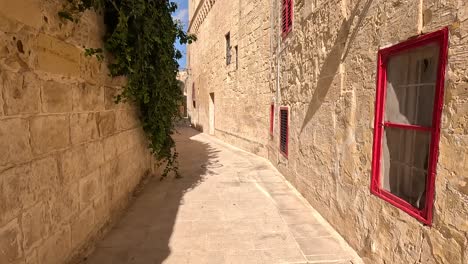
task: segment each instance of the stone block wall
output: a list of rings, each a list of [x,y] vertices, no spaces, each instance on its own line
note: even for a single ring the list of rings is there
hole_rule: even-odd
[[[468,71],[468,58],[463,50],[468,49],[468,2],[455,0],[391,0],[348,0],[318,1],[295,0],[293,29],[285,39],[279,35],[278,21],[272,30],[275,46],[274,51],[281,50],[278,54],[280,64],[272,64],[272,73],[280,71],[274,81],[279,81],[278,106],[288,106],[290,110],[289,143],[289,155],[288,160],[278,153],[278,140],[279,128],[275,127],[275,136],[269,145],[269,158],[285,176],[358,252],[367,263],[418,263],[437,264],[441,263],[460,264],[468,262],[468,200],[466,167],[468,163],[467,97]],[[370,187],[376,82],[377,54],[379,49],[396,44],[423,33],[432,32],[448,26],[450,30],[450,41],[436,180],[433,226],[426,226],[396,207],[370,193]],[[276,11],[280,10],[281,1],[275,1]]]
[[[188,113],[194,126],[208,134],[210,128],[209,115],[209,107],[210,93],[214,93],[215,117],[215,135],[219,138],[262,156],[266,156],[266,145],[268,141],[268,110],[272,99],[269,80],[270,76],[269,68],[270,44],[269,30],[270,22],[268,10],[269,0],[244,1],[240,2],[233,1],[219,2],[211,0],[202,0],[194,3],[202,5],[198,14],[195,18],[191,17],[192,22],[190,31],[197,35],[198,41],[188,46],[189,77],[187,82],[188,100]],[[224,36],[230,32],[231,46],[231,63],[226,65],[226,40]],[[192,86],[195,88],[196,107],[193,106]],[[193,1],[189,1],[190,9],[195,9]],[[236,45],[238,52],[237,57],[235,49]]]
[[[210,3],[209,8],[201,7],[201,17],[191,17],[192,33],[199,35],[199,41],[189,46],[189,79],[195,82],[197,109],[189,109],[194,124],[207,133],[209,125],[209,93],[215,92],[215,136],[244,149],[267,157],[306,198],[341,234],[368,264],[390,263],[459,264],[468,263],[468,178],[466,174],[468,161],[467,99],[468,75],[468,59],[466,52],[468,45],[468,2],[456,0],[294,0],[293,23],[292,30],[284,39],[280,32],[282,0],[228,2],[201,0]],[[434,216],[432,226],[426,226],[404,212],[370,193],[370,186],[376,86],[377,51],[419,35],[435,31],[449,26],[450,40],[435,191]],[[279,151],[278,111],[280,106],[289,107],[289,155],[286,159]],[[225,64],[225,48],[224,35],[230,30],[232,46],[239,45],[239,69],[235,71]],[[273,136],[269,136],[269,108],[271,101],[275,103],[274,129]],[[188,96],[191,103],[191,83]]]
[[[134,188],[151,168],[152,162],[144,135],[139,123],[135,107],[123,104],[115,105],[113,98],[125,80],[109,77],[105,62],[85,57],[83,47],[102,47],[103,25],[102,18],[88,11],[78,24],[63,21],[56,15],[65,1],[57,0],[24,0],[18,1],[0,0],[0,263],[44,264],[66,263],[117,214],[124,208]]]

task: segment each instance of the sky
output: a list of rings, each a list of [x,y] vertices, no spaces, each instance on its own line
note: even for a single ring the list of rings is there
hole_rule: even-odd
[[[187,30],[188,28],[188,0],[171,0],[176,3],[177,3],[178,7],[177,11],[172,14],[173,19],[177,19],[181,21],[184,25],[184,29]],[[182,45],[177,41],[176,40],[175,46],[177,49],[181,51],[183,56],[182,58],[178,60],[179,64],[179,68],[186,68],[186,45]]]

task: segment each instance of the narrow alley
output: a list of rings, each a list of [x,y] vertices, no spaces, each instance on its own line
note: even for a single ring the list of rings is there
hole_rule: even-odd
[[[322,218],[285,180],[266,160],[228,145],[208,135],[200,133],[190,128],[179,128],[179,133],[175,136],[180,154],[180,169],[183,179],[170,178],[161,182],[158,178],[153,178],[146,186],[111,232],[100,242],[92,255],[83,262],[87,264],[118,263],[249,263],[361,263],[359,257],[346,243]]]

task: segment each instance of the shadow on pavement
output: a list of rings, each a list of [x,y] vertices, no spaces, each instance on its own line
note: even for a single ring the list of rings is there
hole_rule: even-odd
[[[81,264],[93,264],[146,263],[156,264],[161,263],[171,255],[170,243],[180,206],[184,203],[184,194],[200,184],[207,173],[207,168],[217,157],[217,152],[207,144],[193,139],[199,132],[189,127],[178,127],[178,132],[174,136],[179,154],[179,167],[182,178],[178,179],[170,176],[161,181],[159,177],[152,178],[139,195],[132,203],[122,218],[103,240],[98,243],[95,251]]]

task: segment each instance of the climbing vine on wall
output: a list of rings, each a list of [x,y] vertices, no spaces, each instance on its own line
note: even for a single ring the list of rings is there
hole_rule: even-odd
[[[136,103],[140,111],[143,128],[150,141],[149,147],[152,153],[159,161],[166,162],[166,167],[163,173],[163,177],[173,170],[178,177],[177,164],[177,154],[172,136],[174,129],[174,122],[179,116],[178,106],[183,97],[176,78],[179,66],[176,59],[181,58],[181,53],[174,46],[175,41],[180,41],[181,44],[189,43],[195,40],[195,36],[185,33],[181,24],[171,18],[171,14],[176,11],[178,5],[168,0],[66,0],[65,8],[57,14],[64,19],[78,22],[82,13],[87,10],[93,10],[104,15],[106,30],[103,49],[99,47],[90,47],[85,49],[85,54],[89,56],[95,55],[100,61],[104,58],[103,50],[111,54],[108,64],[109,69],[112,76],[126,76],[128,81],[123,90],[116,98],[116,102],[129,101]]]

